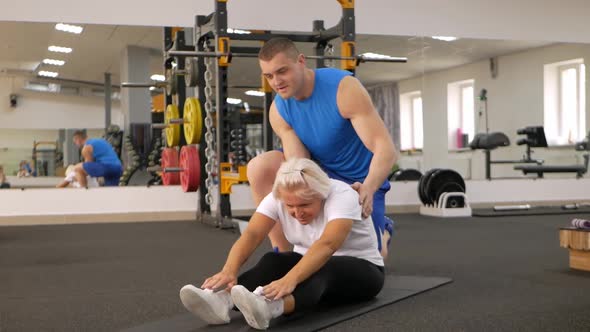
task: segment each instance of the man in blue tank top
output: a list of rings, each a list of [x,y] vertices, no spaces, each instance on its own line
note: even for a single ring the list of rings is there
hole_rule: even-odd
[[[86,132],[81,130],[74,132],[73,139],[75,145],[82,149],[81,154],[84,161],[75,166],[76,179],[82,188],[87,187],[87,176],[96,177],[103,177],[105,186],[118,186],[120,178],[122,174],[122,165],[120,160],[110,143],[101,138],[87,138]]]
[[[269,118],[272,128],[282,142],[283,151],[269,151],[251,160],[248,165],[248,177],[254,201],[258,205],[267,194],[271,192],[274,179],[281,162],[292,157],[312,158],[317,161],[330,177],[350,183],[358,192],[364,216],[371,215],[378,237],[378,247],[383,257],[387,257],[387,244],[393,231],[393,224],[385,215],[385,194],[391,188],[387,178],[396,160],[395,146],[382,120],[376,111],[366,90],[358,80],[347,71],[331,68],[313,69],[307,68],[304,55],[300,54],[293,42],[285,38],[274,38],[265,43],[258,56],[262,73],[277,94],[270,108]],[[269,235],[272,245],[282,251],[289,250],[290,245],[279,228],[275,227]]]

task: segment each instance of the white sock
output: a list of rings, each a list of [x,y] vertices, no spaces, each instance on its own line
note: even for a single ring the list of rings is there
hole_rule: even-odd
[[[282,315],[284,311],[284,301],[282,298],[278,300],[270,300],[266,298],[265,299],[266,303],[270,306],[269,307],[272,317],[274,318],[278,317]],[[253,292],[253,294],[260,296],[264,296],[263,293],[263,288],[262,286],[258,286]]]
[[[282,298],[278,300],[267,300],[271,313],[272,317],[274,318],[278,317],[282,315],[284,311],[284,301]]]

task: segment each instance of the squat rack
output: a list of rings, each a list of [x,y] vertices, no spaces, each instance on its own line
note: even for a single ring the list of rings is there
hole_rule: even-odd
[[[341,60],[341,69],[350,71],[354,75],[357,66],[363,62],[382,62],[405,63],[408,59],[398,57],[376,58],[355,55],[355,29],[354,0],[335,0],[341,5],[342,15],[338,23],[333,27],[326,29],[323,20],[314,20],[312,32],[300,32],[265,30],[233,30],[228,28],[227,0],[214,0],[215,6],[214,12],[209,15],[196,15],[191,45],[188,41],[184,31],[173,28],[164,28],[164,65],[168,82],[164,84],[167,94],[166,103],[171,104],[173,100],[171,91],[176,90],[179,111],[182,112],[186,86],[196,86],[198,99],[202,109],[202,120],[208,130],[202,130],[199,148],[199,155],[201,162],[201,176],[198,220],[203,220],[204,215],[210,215],[212,199],[211,192],[213,184],[212,175],[214,167],[220,179],[222,163],[228,162],[228,155],[230,151],[230,135],[229,131],[231,119],[228,115],[228,70],[233,57],[257,57],[260,47],[230,47],[230,40],[265,42],[276,37],[284,37],[296,42],[304,42],[315,43],[314,55],[305,57],[315,60],[316,68],[326,67],[326,60]],[[268,112],[273,100],[272,90],[265,78],[261,76],[261,89],[264,93],[263,132],[263,144],[266,151],[273,149],[273,135],[268,118]],[[217,202],[216,226],[222,227],[232,217],[229,193],[223,193],[220,188],[217,195]],[[332,55],[330,41],[341,38],[340,55]],[[127,87],[149,87],[155,84],[123,83]],[[185,75],[185,80],[179,80],[178,75]],[[215,125],[213,123],[212,113],[216,114]],[[215,90],[213,99],[213,85]]]

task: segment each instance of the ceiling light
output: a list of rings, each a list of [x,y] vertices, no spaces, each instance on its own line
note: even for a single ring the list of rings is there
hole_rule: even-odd
[[[48,47],[48,50],[52,52],[65,53],[71,53],[73,48],[63,47],[53,45]]]
[[[60,23],[59,23],[55,25],[55,29],[61,31],[67,32],[70,33],[79,34],[83,31],[83,27],[79,26],[66,24]]]
[[[369,52],[364,53],[360,54],[360,56],[366,59],[379,59],[398,60],[407,60],[407,58],[403,57],[392,57],[392,56],[375,53]]]
[[[151,91],[153,91],[157,88],[153,86],[149,87],[150,92]]]
[[[228,28],[227,31],[228,33],[241,34],[251,34],[251,32],[250,31],[237,29]]]
[[[249,103],[245,102],[244,101],[243,105],[246,112],[250,112],[251,111]]]
[[[54,78],[58,76],[58,74],[57,72],[43,71],[39,71],[38,74],[39,76],[50,77]]]
[[[450,42],[458,39],[457,37],[447,36],[432,36],[433,39],[435,39]]]
[[[235,105],[242,103],[242,100],[241,99],[233,98],[228,98],[226,99],[227,103]]]
[[[165,81],[165,79],[166,79],[164,75],[159,74],[155,74],[150,76],[150,79],[156,81]]]
[[[265,93],[261,91],[255,90],[249,90],[245,92],[246,95],[253,96],[261,97],[265,96]]]
[[[45,59],[41,62],[44,64],[59,66],[63,66],[65,63],[65,61],[61,60],[49,59]]]

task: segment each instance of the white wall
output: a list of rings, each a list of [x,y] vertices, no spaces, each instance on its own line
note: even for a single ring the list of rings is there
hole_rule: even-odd
[[[498,76],[494,80],[490,74],[488,60],[428,74],[422,77],[399,81],[399,90],[400,94],[418,90],[422,90],[424,121],[424,150],[420,166],[424,170],[436,167],[451,167],[459,170],[464,176],[478,179],[485,178],[483,151],[449,152],[447,145],[447,83],[470,79],[475,79],[475,94],[476,98],[482,88],[487,89],[489,126],[490,131],[502,131],[511,139],[511,147],[497,149],[492,152],[492,159],[520,159],[524,152],[524,148],[515,144],[520,137],[516,133],[517,129],[533,125],[543,125],[544,94],[543,81],[544,64],[583,57],[586,64],[590,63],[590,45],[580,44],[556,44],[551,46],[535,49],[498,58]],[[547,164],[573,164],[582,162],[582,157],[571,148],[537,149],[532,157],[545,159]],[[522,174],[513,170],[513,165],[492,165],[492,176],[518,176]],[[478,118],[479,101],[476,101],[476,132],[485,132],[485,115]],[[590,130],[590,118],[586,116],[586,131]],[[407,159],[409,164],[415,164],[415,156]],[[571,173],[554,176],[565,177],[572,177]],[[590,89],[587,84],[586,96],[590,95]],[[400,164],[404,167],[403,156]]]
[[[355,2],[356,32],[364,34],[411,35],[452,35],[462,37],[525,40],[540,40],[590,42],[590,25],[586,23],[590,3],[586,0],[503,0],[489,1],[455,0],[444,1],[434,0],[359,0]],[[211,0],[177,0],[164,2],[155,0],[131,0],[127,1],[105,0],[99,2],[59,0],[48,2],[29,0],[21,0],[2,7],[0,20],[22,21],[57,22],[170,26],[193,26],[195,14],[208,15],[213,11],[215,1]],[[301,0],[297,1],[285,0],[228,0],[228,22],[230,26],[240,28],[304,31],[311,31],[312,20],[323,19],[328,27],[336,24],[340,16],[340,7],[336,1]]]
[[[23,80],[18,77],[0,76],[0,128],[47,129],[82,128],[104,128],[105,119],[104,98],[98,97],[88,97],[22,90]],[[112,123],[122,126],[123,119],[118,101],[113,101],[112,108]],[[12,92],[19,95],[17,107],[11,108],[9,104],[9,96]]]

